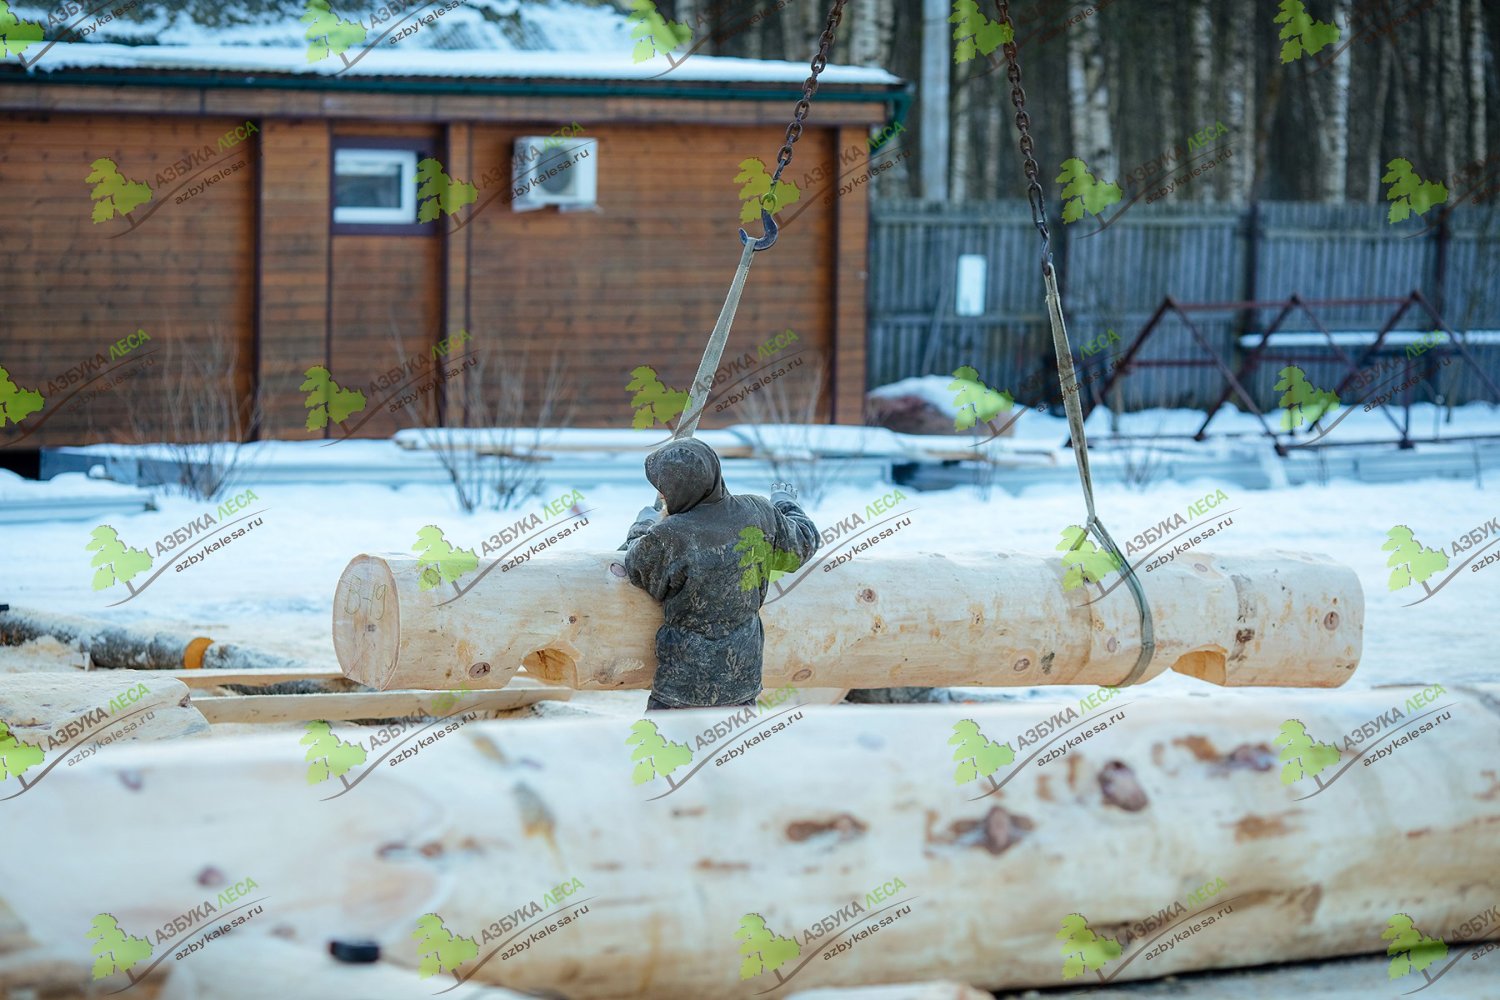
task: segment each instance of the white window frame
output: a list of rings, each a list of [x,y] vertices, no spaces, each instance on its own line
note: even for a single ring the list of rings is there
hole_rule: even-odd
[[[383,173],[395,164],[400,172],[399,190],[401,194],[401,204],[395,207],[334,206],[333,221],[338,224],[417,225],[416,196],[416,173],[419,153],[409,149],[386,149],[346,147],[336,149],[334,166],[335,196],[337,180],[346,167],[356,167],[346,173],[358,173],[358,167],[381,167]]]

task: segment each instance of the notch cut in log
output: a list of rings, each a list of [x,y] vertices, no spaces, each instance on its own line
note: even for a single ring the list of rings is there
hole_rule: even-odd
[[[832,552],[774,584],[761,614],[765,629],[765,687],[1032,686],[1058,684],[1117,685],[1132,672],[1139,647],[1140,621],[1127,587],[1064,589],[1061,559],[1008,554],[867,554],[835,566]],[[523,663],[533,677],[579,689],[647,689],[655,669],[654,638],[663,616],[659,605],[625,579],[617,553],[557,552],[488,573],[460,596],[448,585],[423,591],[415,559],[359,555],[345,569],[335,594],[333,631],[335,650],[346,676],[376,688],[502,687]],[[1157,652],[1142,682],[1169,668],[1223,686],[1336,687],[1350,678],[1361,656],[1364,597],[1355,572],[1325,557],[1291,553],[1219,556],[1194,551],[1141,576],[1154,618]]]
[[[418,967],[417,920],[435,912],[449,932],[480,944],[456,975],[517,990],[550,989],[575,1000],[605,1000],[635,989],[657,1000],[743,999],[776,985],[770,972],[744,981],[737,929],[751,912],[813,959],[786,990],[949,977],[988,989],[1067,986],[1058,927],[1073,912],[1127,951],[1098,972],[1114,981],[1383,951],[1386,919],[1399,912],[1458,952],[1464,923],[1500,901],[1500,869],[1493,863],[1500,813],[1494,762],[1500,751],[1500,685],[1436,692],[1414,687],[1342,692],[1223,692],[1210,698],[1123,691],[1093,711],[1124,717],[1042,766],[1027,755],[1062,748],[1071,734],[1049,733],[1027,746],[1020,736],[1079,703],[1050,696],[1006,705],[817,708],[721,767],[711,762],[743,741],[739,732],[696,745],[728,713],[708,710],[662,713],[659,735],[693,751],[690,763],[661,765],[679,784],[667,800],[662,775],[637,785],[627,718],[470,723],[397,766],[386,766],[333,805],[308,781],[304,749],[292,733],[120,748],[108,766],[70,768],[47,793],[13,803],[20,828],[46,831],[47,850],[0,852],[0,913],[8,906],[36,941],[72,942],[79,969],[94,960],[80,931],[102,910],[135,935],[163,925],[224,885],[250,875],[267,898],[265,920],[294,941],[373,936],[390,962]],[[510,959],[478,963],[518,926],[485,939],[485,929],[576,877],[583,886],[563,902],[591,911]],[[1233,912],[1149,961],[1142,955],[1164,928],[1139,926],[1209,884],[1217,890],[1184,910],[1234,903]],[[993,795],[986,779],[957,773],[953,735],[967,719],[988,739],[1017,749]],[[833,932],[804,933],[857,900],[868,912],[911,895],[910,912],[846,954],[820,957],[864,921],[839,919]],[[1285,783],[1276,740],[1290,718],[1335,749],[1320,773]],[[1416,701],[1394,729],[1343,751],[1343,734]],[[1437,726],[1366,766],[1361,763],[1431,710],[1450,714]],[[134,835],[161,827],[163,798],[208,806],[175,810],[171,838]],[[906,888],[872,906],[866,895],[899,878]],[[104,837],[79,814],[104,815],[121,835]],[[81,856],[91,860],[89,880],[69,879]]]

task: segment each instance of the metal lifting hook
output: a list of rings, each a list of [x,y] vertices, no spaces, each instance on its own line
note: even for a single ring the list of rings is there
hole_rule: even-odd
[[[754,252],[768,249],[776,242],[778,228],[770,212],[762,206],[761,213],[764,235],[757,239],[752,239],[743,227],[739,229],[739,236],[743,244],[751,246]]]

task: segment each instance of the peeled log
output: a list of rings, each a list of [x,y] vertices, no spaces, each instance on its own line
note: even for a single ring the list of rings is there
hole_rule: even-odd
[[[1316,739],[1333,743],[1422,690],[1411,686],[1347,692],[1239,692],[1166,698],[1125,690],[1102,708],[1126,717],[1046,766],[1023,765],[999,793],[980,799],[981,783],[955,784],[954,723],[972,718],[990,740],[1009,741],[1070,703],[1054,697],[1007,705],[806,708],[805,717],[722,767],[709,766],[661,801],[662,779],[634,786],[627,718],[473,723],[334,800],[306,781],[307,763],[294,733],[124,747],[103,766],[71,768],[48,791],[6,804],[16,830],[45,831],[46,851],[0,851],[0,897],[38,941],[73,942],[80,969],[92,961],[80,930],[101,910],[135,933],[162,926],[225,883],[252,876],[267,897],[264,930],[303,944],[374,936],[388,961],[416,968],[415,921],[436,912],[454,934],[472,936],[569,878],[580,879],[591,913],[512,960],[491,959],[474,978],[517,990],[548,989],[576,1000],[645,996],[658,1000],[744,998],[772,986],[770,975],[742,982],[736,930],[743,915],[757,912],[776,933],[790,937],[895,877],[915,896],[909,914],[844,955],[811,962],[787,990],[947,978],[986,988],[1065,985],[1057,933],[1063,917],[1080,911],[1095,931],[1138,947],[1128,928],[1221,877],[1235,912],[1154,959],[1114,964],[1123,979],[1382,951],[1386,918],[1403,911],[1426,933],[1455,944],[1453,930],[1500,899],[1500,802],[1494,762],[1500,753],[1500,685],[1451,690],[1417,711],[1451,705],[1447,721],[1367,768],[1345,751],[1350,771],[1314,797],[1282,783],[1274,738],[1290,717]],[[690,745],[726,713],[705,710],[661,714],[662,735]],[[731,744],[728,738],[695,753],[695,765]],[[111,837],[78,815],[109,816]],[[89,879],[73,878],[80,857],[89,858]],[[160,828],[168,817],[172,836],[129,835]]]
[[[765,608],[765,686],[826,687],[1116,685],[1129,675],[1137,659],[1141,623],[1127,587],[1064,590],[1061,560],[1001,553],[956,555],[929,553],[882,556],[876,551],[826,571],[817,564],[778,598],[795,574],[777,582]],[[522,664],[538,679],[581,689],[648,688],[655,668],[654,636],[663,619],[660,606],[622,577],[618,553],[558,552],[485,576],[458,600],[447,587],[421,591],[417,563],[409,558],[359,555],[340,578],[334,605],[333,644],[346,676],[376,688],[502,687]],[[1270,552],[1227,557],[1194,552],[1142,576],[1154,618],[1157,651],[1142,682],[1169,668],[1225,686],[1336,687],[1351,677],[1360,657],[1365,607],[1355,571],[1318,555]]]

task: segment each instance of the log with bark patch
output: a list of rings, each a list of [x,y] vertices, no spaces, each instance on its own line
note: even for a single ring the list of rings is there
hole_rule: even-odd
[[[115,669],[249,669],[289,669],[301,665],[287,658],[232,644],[217,643],[209,637],[158,631],[151,632],[76,617],[16,608],[0,612],[0,645],[18,645],[34,639],[49,637],[87,653],[93,666]]]
[[[1064,589],[1066,569],[1060,560],[1010,554],[862,553],[844,562],[834,549],[811,564],[772,583],[761,615],[766,629],[764,684],[835,688],[980,685],[1119,684],[1136,664],[1142,626],[1129,590],[1113,575],[1104,583]],[[378,689],[501,686],[522,666],[541,680],[583,689],[649,688],[655,667],[654,636],[663,619],[660,606],[624,578],[618,554],[581,552],[538,556],[518,565],[483,566],[478,577],[425,589],[418,563],[405,557],[356,556],[344,572],[335,595],[333,633],[338,659],[347,676]],[[1364,604],[1356,573],[1326,558],[1294,553],[1218,556],[1194,551],[1141,575],[1154,619],[1156,653],[1142,681],[1171,669],[1222,685],[1335,687],[1350,678],[1360,658]]]
[[[792,989],[945,978],[985,987],[1058,986],[1384,951],[1387,920],[1401,912],[1459,956],[1463,941],[1495,933],[1472,918],[1500,902],[1495,846],[1500,829],[1500,686],[1473,689],[1398,688],[1333,692],[1243,692],[1165,698],[1127,690],[992,706],[791,708],[749,714],[686,710],[651,719],[473,722],[327,802],[328,783],[309,786],[304,748],[293,733],[125,748],[104,763],[69,769],[48,792],[8,805],[16,829],[46,831],[46,850],[0,852],[0,913],[8,906],[36,940],[73,943],[80,968],[93,961],[83,930],[104,911],[129,935],[153,937],[180,915],[253,877],[265,932],[304,942],[373,937],[391,962],[433,970],[433,990],[460,980],[551,991],[578,1000],[632,996],[699,1000],[756,995],[786,980]],[[79,815],[105,816],[119,836],[104,837]],[[167,939],[199,937],[196,918]]]

